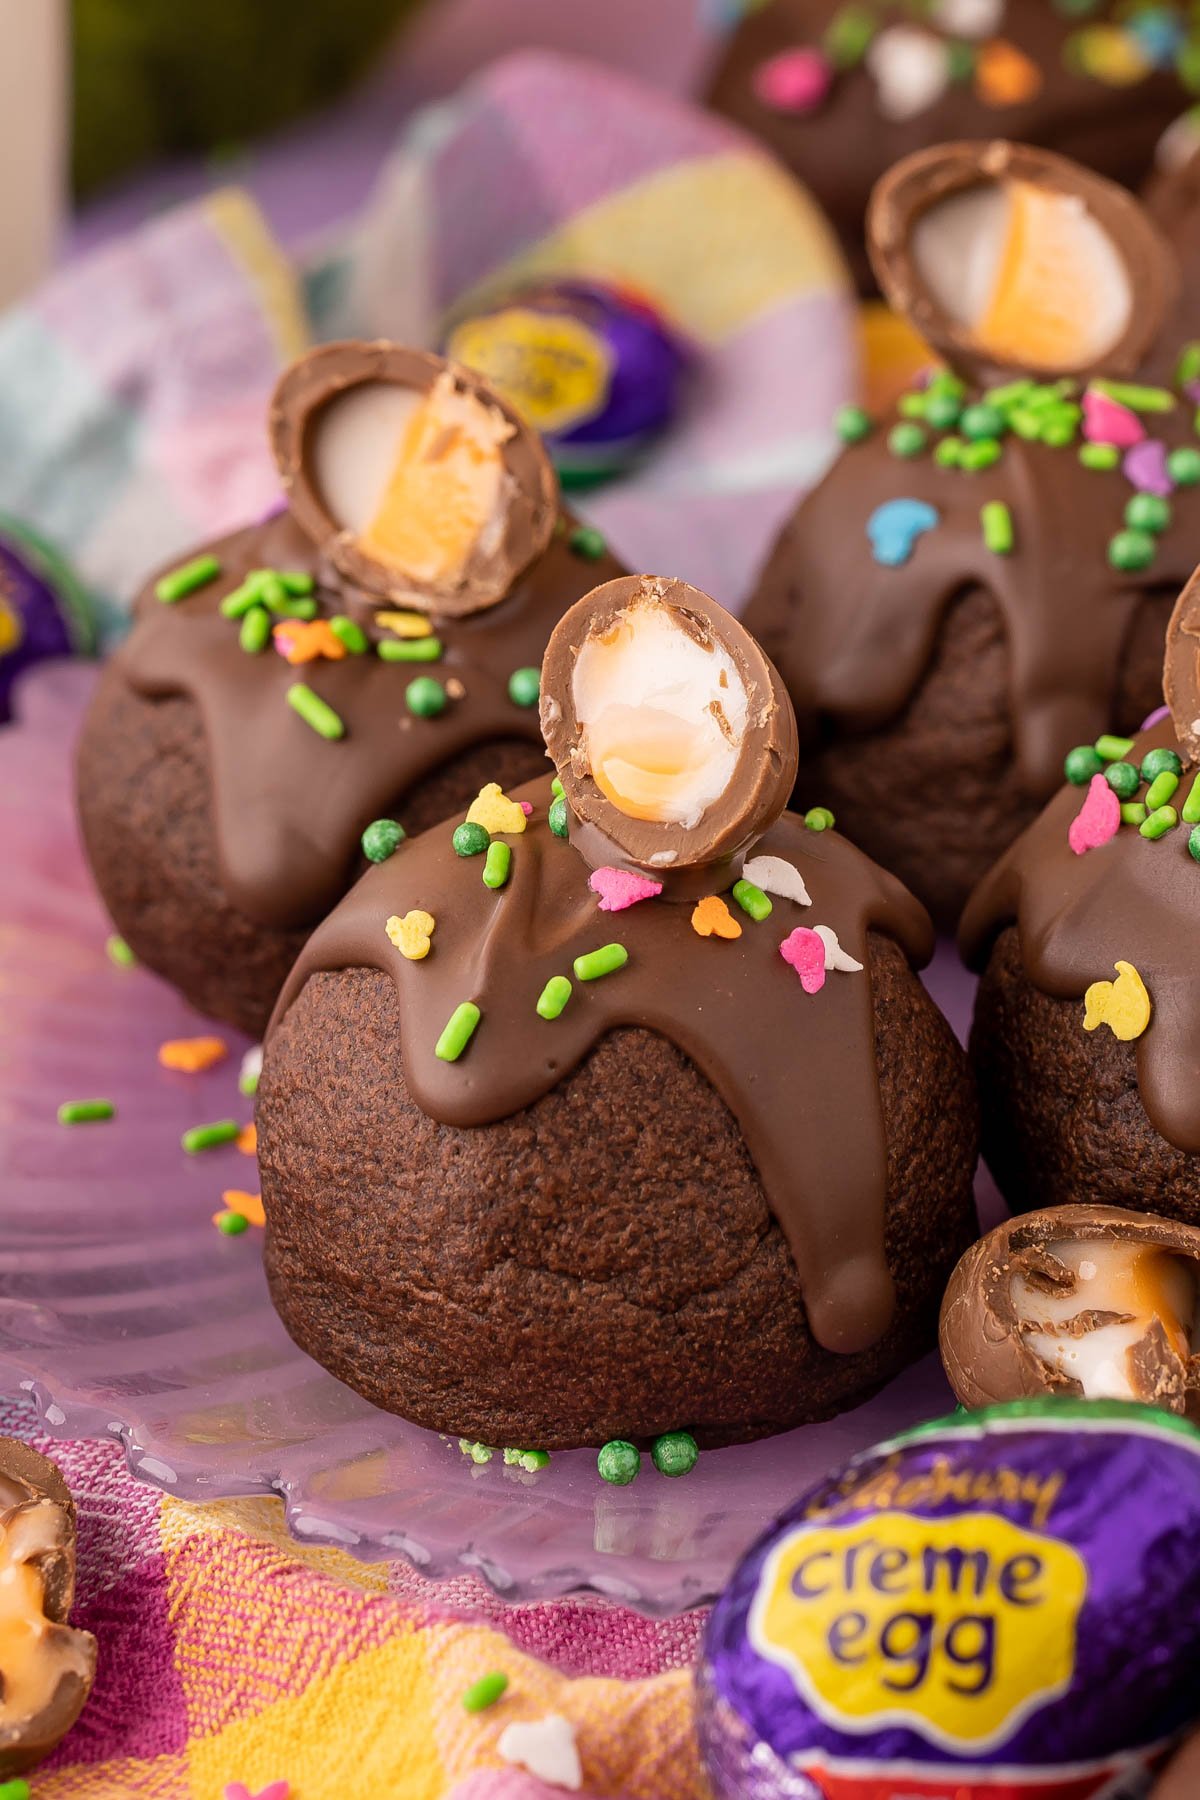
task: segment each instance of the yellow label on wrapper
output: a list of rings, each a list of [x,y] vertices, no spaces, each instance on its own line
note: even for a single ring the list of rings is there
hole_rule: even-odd
[[[803,1698],[825,1720],[845,1730],[866,1733],[891,1724],[908,1727],[946,1748],[978,1752],[1005,1741],[1029,1713],[1067,1690],[1074,1672],[1077,1618],[1088,1588],[1085,1564],[1072,1547],[983,1512],[931,1520],[899,1512],[883,1512],[849,1526],[804,1525],[780,1541],[764,1565],[748,1623],[750,1641],[761,1656],[786,1668]]]
[[[448,340],[447,354],[483,376],[542,433],[563,432],[592,417],[606,404],[611,376],[611,359],[604,341],[579,320],[568,315],[512,307],[458,324]]]

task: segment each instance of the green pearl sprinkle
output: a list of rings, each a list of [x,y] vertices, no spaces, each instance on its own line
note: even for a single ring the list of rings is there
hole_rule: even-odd
[[[1200,773],[1193,780],[1190,790],[1181,808],[1181,817],[1184,822],[1192,825],[1200,823]]]
[[[596,561],[600,559],[606,554],[607,544],[603,534],[594,527],[582,526],[572,531],[568,540],[568,547],[576,555],[585,560]]]
[[[689,1474],[698,1460],[699,1452],[695,1439],[687,1431],[676,1431],[664,1434],[655,1440],[651,1454],[655,1467],[662,1475],[674,1478]]]
[[[517,1448],[504,1448],[503,1459],[506,1466],[515,1466],[527,1472],[536,1472],[548,1466],[550,1462],[550,1453],[542,1450],[532,1450]]]
[[[764,891],[751,882],[743,878],[735,883],[732,890],[733,896],[739,907],[758,923],[764,920],[773,912],[773,903]]]
[[[121,935],[113,934],[106,939],[105,948],[108,958],[114,965],[127,968],[136,966],[136,955]]]
[[[1091,745],[1081,745],[1071,750],[1066,757],[1064,763],[1064,774],[1067,781],[1075,785],[1083,786],[1088,784],[1094,775],[1103,772],[1103,760]]]
[[[1182,762],[1177,752],[1167,747],[1151,749],[1142,760],[1140,772],[1144,782],[1151,783],[1165,770],[1178,776],[1182,776]]]
[[[507,1675],[501,1671],[493,1671],[483,1676],[467,1689],[462,1698],[462,1705],[465,1711],[470,1714],[480,1713],[495,1704],[503,1695],[508,1688],[509,1682]]]
[[[365,828],[360,839],[363,854],[370,862],[378,864],[387,861],[395,852],[406,835],[403,827],[394,819],[382,818],[374,821]]]
[[[538,704],[540,692],[540,670],[532,665],[515,669],[508,679],[507,688],[508,697],[515,705],[525,708],[531,708]]]
[[[472,1002],[468,1001],[458,1004],[435,1044],[435,1056],[441,1060],[451,1062],[458,1060],[468,1045],[480,1021],[481,1016],[480,1009]]]
[[[978,472],[990,467],[999,461],[1002,453],[1000,444],[995,438],[983,438],[969,443],[964,447],[959,460],[960,467],[969,472]]]
[[[951,394],[930,393],[925,404],[924,415],[927,423],[933,428],[940,431],[947,431],[957,424],[961,414],[961,404],[958,398]]]
[[[927,394],[922,392],[903,393],[897,404],[897,410],[902,418],[920,420],[926,418],[927,404]]]
[[[1188,836],[1188,849],[1193,859],[1200,861],[1200,824],[1196,824]]]
[[[598,949],[580,956],[574,960],[573,968],[576,978],[583,982],[601,978],[623,967],[628,962],[628,952],[623,944],[611,943]]]
[[[356,621],[344,615],[334,615],[329,622],[331,630],[350,654],[359,655],[364,654],[368,648],[368,640],[365,633]]]
[[[1116,761],[1109,764],[1104,770],[1105,779],[1121,801],[1131,800],[1141,785],[1140,777],[1136,768],[1127,761]]]
[[[1103,734],[1097,739],[1094,747],[1098,755],[1107,762],[1125,760],[1134,747],[1134,739],[1126,737],[1120,737],[1114,734]]]
[[[1152,813],[1165,806],[1173,797],[1179,785],[1180,778],[1169,769],[1165,769],[1155,777],[1146,794],[1145,801],[1148,811]]]
[[[486,852],[489,848],[490,840],[489,834],[483,826],[474,822],[464,822],[454,829],[452,837],[452,846],[456,854],[461,857],[472,857]]]
[[[548,823],[553,836],[566,839],[569,828],[567,803],[564,796],[560,795],[552,801],[548,811]]]
[[[115,1115],[116,1107],[111,1101],[104,1099],[94,1099],[81,1101],[63,1102],[57,1109],[57,1121],[63,1125],[70,1125],[111,1120]]]
[[[1175,808],[1164,804],[1149,814],[1139,828],[1140,834],[1147,839],[1156,840],[1177,826],[1178,818]]]
[[[543,989],[536,1004],[536,1013],[545,1020],[555,1020],[562,1014],[573,992],[572,984],[567,977],[559,975],[550,978]]]
[[[861,61],[878,28],[878,22],[870,8],[857,5],[845,5],[835,12],[825,28],[822,40],[823,48],[836,68],[840,70],[850,69]]]
[[[420,676],[408,684],[405,695],[407,708],[416,716],[426,718],[436,717],[445,710],[447,703],[446,690],[440,682],[430,676]]]
[[[244,1215],[234,1210],[227,1210],[217,1215],[216,1220],[217,1229],[226,1235],[239,1235],[245,1232],[249,1226],[249,1222]]]
[[[935,447],[933,453],[933,460],[939,467],[954,468],[959,466],[964,441],[954,435],[942,439]]]
[[[431,662],[439,660],[443,653],[443,645],[437,637],[433,635],[414,639],[383,639],[376,644],[376,654],[380,660],[396,663]]]
[[[256,603],[249,608],[242,619],[239,631],[239,645],[245,653],[256,655],[262,652],[271,640],[272,626],[270,614],[262,605]]]
[[[154,591],[157,599],[166,604],[173,604],[214,580],[221,574],[221,564],[215,556],[207,554],[199,556],[167,573],[157,581]]]
[[[999,501],[986,502],[980,511],[981,525],[985,546],[993,554],[1007,555],[1013,550],[1015,538],[1012,518],[1008,505]]]
[[[907,421],[896,424],[888,433],[887,442],[889,451],[898,458],[910,459],[919,455],[925,448],[928,440],[926,433],[920,425]]]
[[[1129,500],[1124,511],[1125,522],[1133,530],[1159,534],[1169,527],[1172,514],[1170,504],[1166,499],[1152,493],[1138,493]]]
[[[286,691],[286,699],[289,705],[317,734],[328,741],[339,741],[345,734],[345,726],[339,715],[306,684],[299,682],[291,685]]]
[[[804,824],[807,829],[818,832],[833,828],[835,823],[834,814],[827,808],[818,806],[810,809],[804,815]]]
[[[848,405],[839,409],[834,418],[834,428],[840,440],[845,444],[853,444],[864,440],[870,435],[872,428],[871,418],[865,410],[858,406]]]
[[[634,1444],[621,1440],[612,1440],[604,1445],[598,1453],[597,1468],[601,1479],[610,1485],[623,1486],[631,1484],[636,1478],[640,1469],[640,1454]]]
[[[180,1142],[185,1153],[194,1154],[232,1142],[239,1136],[241,1128],[235,1120],[224,1120],[188,1129],[182,1134]]]
[[[1173,451],[1168,455],[1166,465],[1168,475],[1177,486],[1186,487],[1200,484],[1200,450],[1189,446],[1184,446]]]
[[[1144,804],[1140,802],[1130,802],[1121,805],[1120,812],[1122,824],[1140,826],[1145,820],[1147,816],[1147,810]]]
[[[1124,572],[1140,572],[1153,562],[1156,550],[1155,538],[1144,532],[1130,529],[1119,532],[1110,539],[1108,547],[1108,560],[1111,566]]]
[[[501,839],[496,839],[489,844],[482,875],[483,884],[491,889],[499,889],[506,884],[511,869],[512,853],[511,846]]]
[[[31,1800],[31,1790],[28,1782],[22,1777],[17,1777],[0,1783],[0,1800]]]
[[[1117,468],[1120,461],[1120,453],[1115,446],[1101,444],[1085,443],[1079,448],[1078,459],[1083,467],[1095,471],[1109,471]]]
[[[1002,411],[985,403],[978,403],[964,408],[959,421],[959,430],[963,436],[972,441],[998,438],[1005,429],[1006,421]]]

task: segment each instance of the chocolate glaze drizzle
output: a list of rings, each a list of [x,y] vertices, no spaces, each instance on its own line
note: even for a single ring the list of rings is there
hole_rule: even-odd
[[[480,743],[510,737],[541,744],[537,707],[517,707],[507,695],[507,678],[516,668],[539,665],[551,630],[564,610],[596,582],[624,573],[614,557],[585,560],[569,549],[569,527],[521,577],[503,601],[486,611],[453,619],[430,617],[444,654],[433,664],[386,663],[372,653],[293,666],[271,648],[256,656],[241,651],[237,624],[220,615],[219,604],[254,568],[269,567],[314,573],[319,616],[352,616],[372,640],[392,635],[374,624],[379,601],[346,584],[287,511],[207,545],[223,564],[220,579],[172,606],[158,602],[150,582],[137,601],[134,629],[113,660],[133,690],[151,699],[187,693],[200,708],[209,748],[219,865],[226,890],[237,908],[268,927],[293,927],[314,922],[338,899],[352,873],[361,831],[433,770]],[[347,735],[335,743],[318,736],[286,703],[286,690],[297,681],[304,681],[342,717]],[[437,718],[417,718],[405,708],[405,688],[421,673],[463,688]]]
[[[1152,1008],[1149,1026],[1134,1043],[1140,1095],[1147,1114],[1158,1133],[1183,1152],[1200,1152],[1200,958],[1197,953],[1200,918],[1200,867],[1188,852],[1189,827],[1183,823],[1156,842],[1144,839],[1133,826],[1123,826],[1110,842],[1077,856],[1068,846],[1068,827],[1082,806],[1086,788],[1065,786],[1035,823],[1014,844],[972,896],[962,919],[959,944],[972,967],[984,966],[996,935],[1008,924],[1017,923],[1024,969],[1035,986],[1050,997],[1080,1001],[1091,982],[1113,978],[1115,961],[1132,962],[1149,992]],[[1166,719],[1139,737],[1128,760],[1138,763],[1152,747],[1180,748],[1172,725]],[[1184,797],[1192,777],[1188,772],[1178,792]]]
[[[615,1026],[634,1025],[657,1031],[689,1056],[722,1096],[742,1129],[768,1199],[795,1259],[814,1336],[826,1348],[851,1353],[876,1342],[889,1323],[895,1301],[883,1251],[887,1158],[874,1040],[874,1014],[870,974],[830,971],[820,992],[808,996],[778,947],[797,925],[829,924],[849,954],[867,964],[867,932],[876,927],[895,939],[916,967],[928,960],[934,940],[927,914],[899,883],[835,833],[808,831],[794,814],[783,814],[755,847],[797,865],[807,885],[811,907],[775,897],[771,916],[759,924],[738,913],[743,935],[732,942],[701,938],[690,926],[691,905],[651,899],[614,914],[600,912],[584,858],[546,825],[551,789],[548,777],[516,790],[534,809],[525,833],[510,839],[513,865],[507,885],[495,893],[481,883],[482,860],[454,854],[450,824],[404,844],[388,862],[368,871],[311,937],[277,1003],[272,1030],[315,971],[381,969],[394,980],[402,1013],[400,1056],[409,1092],[427,1114],[450,1127],[482,1127],[528,1106],[554,1088]],[[629,963],[604,979],[578,983],[563,1014],[552,1022],[537,1016],[535,1002],[551,975],[570,974],[574,957],[610,942],[626,945]],[[410,963],[392,948],[385,920],[413,909],[428,911],[437,921],[429,957]],[[469,998],[481,1008],[482,1019],[461,1061],[437,1061],[434,1044],[456,1006]]]

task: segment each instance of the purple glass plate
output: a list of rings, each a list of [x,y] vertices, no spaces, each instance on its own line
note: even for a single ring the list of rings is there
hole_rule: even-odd
[[[168,1073],[156,1062],[159,1043],[205,1029],[180,1000],[148,972],[112,966],[104,950],[108,928],[82,859],[71,804],[70,752],[95,671],[65,662],[33,671],[18,696],[19,721],[0,731],[0,1388],[31,1393],[51,1434],[118,1437],[135,1474],[189,1500],[278,1492],[297,1538],[340,1546],[365,1559],[405,1556],[431,1578],[476,1571],[504,1598],[528,1601],[588,1588],[655,1614],[670,1614],[711,1599],[752,1537],[809,1482],[843,1457],[900,1427],[950,1408],[950,1394],[932,1357],[851,1415],[754,1445],[705,1454],[691,1477],[671,1482],[648,1465],[633,1486],[615,1490],[598,1480],[593,1452],[561,1453],[540,1473],[468,1462],[454,1443],[374,1409],[292,1346],[267,1300],[258,1230],[226,1238],[210,1222],[225,1188],[255,1189],[254,1162],[231,1146],[187,1157],[179,1136],[189,1125],[250,1114],[236,1087],[243,1042],[225,1031],[232,1055],[203,1075]],[[55,1120],[60,1100],[95,1097],[116,1102],[114,1121],[66,1128]],[[939,999],[961,1022],[970,986],[946,956],[933,971]]]

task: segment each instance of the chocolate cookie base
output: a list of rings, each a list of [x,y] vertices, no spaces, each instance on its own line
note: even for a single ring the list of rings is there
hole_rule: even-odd
[[[1037,816],[1048,796],[1028,793],[1014,764],[1009,648],[999,605],[985,589],[969,586],[947,610],[927,672],[901,715],[882,729],[857,735],[820,721],[816,743],[802,751],[794,807],[829,806],[848,838],[897,876],[919,897],[942,931],[952,931],[969,894],[1000,855]],[[1161,703],[1163,641],[1177,590],[1173,586],[1140,602],[1116,673],[1110,729],[1127,736]],[[793,610],[800,604],[804,573],[788,554],[785,533],[745,621],[774,661],[782,660]]]
[[[983,1155],[1008,1205],[1017,1211],[1074,1203],[1121,1206],[1200,1224],[1200,1158],[1178,1150],[1157,1132],[1146,1115],[1139,1091],[1134,1044],[1118,1040],[1106,1027],[1084,1032],[1082,1001],[1053,998],[1037,989],[1024,971],[1017,928],[1010,926],[999,935],[979,986],[969,1049],[980,1086]]]
[[[822,1349],[809,1334],[795,1268],[734,1118],[707,1079],[667,1040],[637,1027],[614,1030],[552,1093],[498,1124],[467,1130],[442,1126],[415,1107],[404,1084],[396,987],[385,974],[362,970],[315,974],[272,1034],[258,1097],[259,1157],[267,1215],[266,1263],[273,1301],[296,1343],[375,1404],[436,1430],[500,1446],[561,1448],[690,1428],[703,1446],[746,1440],[830,1416],[859,1402],[934,1341],[941,1291],[958,1255],[976,1231],[972,1189],[977,1111],[965,1056],[897,946],[872,933],[870,963],[888,1154],[886,1250],[897,1288],[898,1312],[886,1336],[866,1353],[843,1356]]]
[[[111,664],[101,677],[76,753],[79,820],[93,875],[114,925],[144,964],[171,982],[198,1011],[261,1038],[277,995],[313,924],[296,930],[266,926],[233,905],[225,892],[218,864],[208,751],[199,709],[189,696],[148,699],[135,692]],[[389,810],[414,834],[467,807],[485,782],[496,781],[507,789],[545,771],[545,753],[529,742],[498,739],[450,761]],[[358,856],[346,870],[346,887],[366,865]]]

